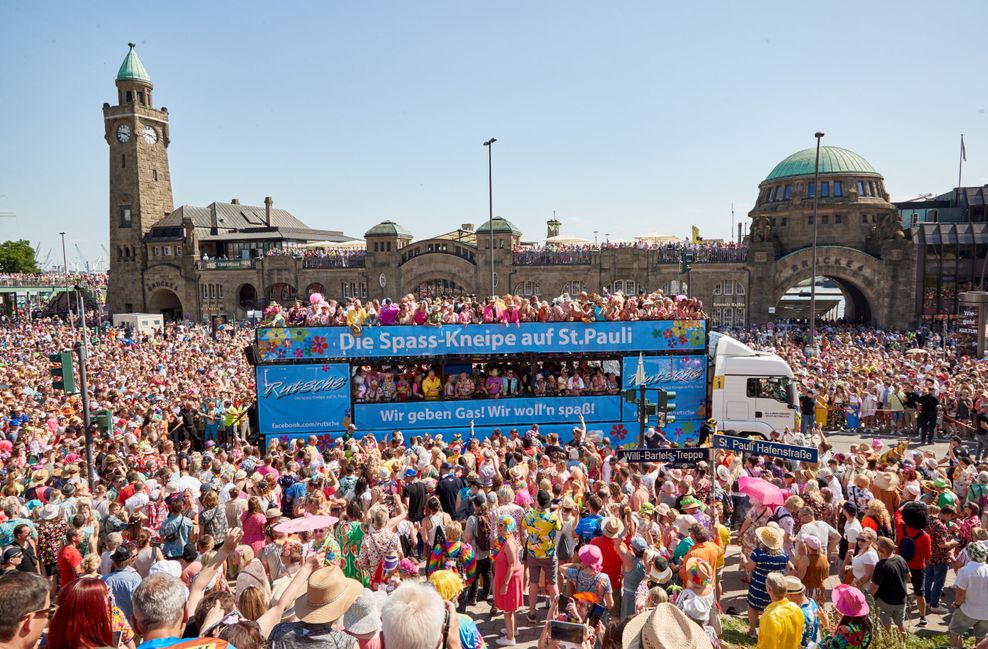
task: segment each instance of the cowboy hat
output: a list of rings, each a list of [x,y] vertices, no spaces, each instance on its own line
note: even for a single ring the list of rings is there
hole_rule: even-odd
[[[870,609],[864,594],[856,587],[846,584],[839,584],[834,588],[831,598],[835,608],[844,616],[853,617],[861,617],[869,614]]]
[[[756,535],[759,541],[770,550],[777,550],[781,549],[783,542],[783,531],[776,525],[767,525],[756,529]]]
[[[606,517],[601,524],[601,531],[605,537],[613,539],[621,537],[624,531],[624,524],[618,517]]]
[[[679,534],[683,535],[687,534],[691,526],[697,523],[697,519],[691,515],[685,515],[681,514],[676,517],[672,524]]]
[[[665,647],[674,647],[678,649],[712,649],[712,644],[702,627],[691,620],[672,603],[662,603],[652,610],[641,613],[630,620],[626,625],[622,635],[622,649],[647,649]]]
[[[888,491],[895,489],[899,484],[899,477],[890,471],[877,472],[874,478],[874,486],[878,489]]]
[[[337,565],[320,568],[310,576],[307,585],[307,591],[296,599],[294,607],[297,616],[300,621],[311,624],[329,623],[339,619],[349,609],[351,605],[363,592],[363,585],[359,581],[345,577],[343,572]]]

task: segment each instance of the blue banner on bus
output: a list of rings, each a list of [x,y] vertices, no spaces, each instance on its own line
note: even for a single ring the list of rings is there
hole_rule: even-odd
[[[622,390],[637,389],[638,385],[636,379],[639,363],[643,365],[646,388],[659,388],[676,392],[675,403],[677,407],[669,412],[678,419],[706,419],[707,359],[705,355],[691,355],[693,356],[624,357],[622,373]],[[626,404],[624,419],[637,419],[637,406],[634,404]],[[650,391],[647,396],[650,401],[655,401],[655,391]]]
[[[324,364],[320,365],[301,365],[257,366],[256,373],[259,423],[261,432],[266,434],[293,433],[312,433],[344,429],[344,419],[349,416],[350,394],[350,369],[348,364]]]
[[[347,327],[265,328],[257,330],[257,348],[261,362],[275,362],[283,360],[307,360],[367,358],[460,356],[527,353],[614,353],[621,352],[692,351],[703,350],[706,343],[706,322],[701,320],[658,320],[654,321],[574,323],[525,323],[515,326],[487,324],[429,326],[401,326],[365,327],[361,335],[355,337]]]
[[[484,400],[395,402],[383,403],[360,403],[355,405],[355,423],[359,429],[374,429],[390,427],[394,429],[432,428],[436,430],[447,427],[466,426],[473,420],[476,426],[508,425],[527,426],[533,423],[568,422],[570,426],[578,425],[581,413],[588,422],[620,419],[621,411],[620,396],[574,396],[573,397],[529,398],[522,397]]]

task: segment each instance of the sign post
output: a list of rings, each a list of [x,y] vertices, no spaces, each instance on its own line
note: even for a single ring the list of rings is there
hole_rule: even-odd
[[[819,453],[817,448],[791,445],[751,438],[746,438],[723,435],[713,435],[713,448],[722,449],[739,453],[745,453],[763,455],[814,464],[819,461]]]

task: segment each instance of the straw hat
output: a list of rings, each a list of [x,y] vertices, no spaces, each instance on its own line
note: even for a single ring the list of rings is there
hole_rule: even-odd
[[[756,529],[756,536],[763,545],[770,550],[778,550],[782,547],[784,535],[782,530],[776,525],[770,524]]]
[[[869,487],[871,482],[870,478],[866,474],[862,473],[856,473],[854,480],[855,485],[860,488],[865,489]]]
[[[672,603],[662,603],[652,610],[641,613],[630,620],[626,625],[622,635],[622,649],[655,649],[664,648],[687,649],[712,649],[712,643],[700,626],[691,620]]]
[[[874,486],[878,489],[888,491],[895,489],[899,484],[899,476],[890,471],[883,471],[877,473],[874,478]]]
[[[615,539],[621,537],[624,531],[624,524],[618,517],[606,517],[601,524],[601,530],[604,536],[608,538]]]
[[[316,570],[309,578],[306,592],[295,600],[295,612],[299,620],[306,623],[315,624],[332,622],[340,618],[363,592],[363,585],[357,580],[347,578],[338,566],[334,565]]]

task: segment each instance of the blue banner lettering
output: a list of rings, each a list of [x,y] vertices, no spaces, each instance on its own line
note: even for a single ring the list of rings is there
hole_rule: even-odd
[[[512,398],[492,400],[437,401],[356,404],[355,409],[355,422],[359,429],[374,429],[391,427],[391,429],[442,428],[468,425],[472,419],[476,425],[513,425],[526,426],[533,423],[568,422],[572,425],[578,425],[581,413],[588,422],[620,419],[620,398],[616,396],[590,396],[586,397],[526,398]]]
[[[256,371],[259,425],[262,433],[278,434],[283,432],[302,433],[343,430],[350,405],[350,377],[348,364],[326,364],[318,365],[257,366]]]
[[[706,321],[657,320],[653,321],[574,323],[523,323],[517,326],[485,324],[469,325],[364,327],[362,335],[354,336],[348,327],[262,328],[257,331],[258,354],[263,363],[289,359],[307,360],[398,357],[432,357],[446,355],[481,355],[535,352],[560,353],[666,351],[675,350],[691,351],[704,350],[706,343]]]
[[[676,395],[675,400],[676,408],[669,413],[680,419],[698,418],[703,420],[706,416],[707,360],[705,355],[694,355],[690,356],[654,356],[624,357],[623,362],[622,390],[635,389],[639,386],[636,380],[639,364],[643,365],[646,387],[675,391]],[[624,412],[624,419],[637,420],[637,406],[629,403]],[[647,398],[654,402],[656,392],[650,391]]]

